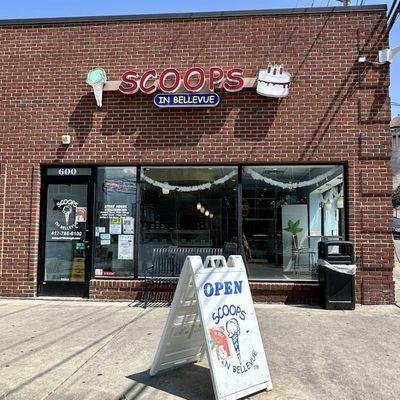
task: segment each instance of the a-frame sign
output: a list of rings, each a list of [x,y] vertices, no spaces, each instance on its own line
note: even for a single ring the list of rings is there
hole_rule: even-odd
[[[272,390],[272,384],[249,286],[245,267],[241,256],[230,256],[227,263],[223,256],[208,256],[203,266],[200,256],[189,256],[185,261],[164,330],[149,374],[153,376],[161,371],[200,361],[206,351],[216,400],[231,400],[241,398],[262,390]]]

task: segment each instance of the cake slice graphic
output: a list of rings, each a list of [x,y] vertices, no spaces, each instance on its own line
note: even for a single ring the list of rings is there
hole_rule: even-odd
[[[264,96],[270,97],[274,97],[279,98],[288,96],[291,82],[291,74],[285,71],[283,65],[273,65],[269,64],[267,68],[259,71],[257,82],[257,93]]]
[[[101,68],[95,68],[88,72],[86,83],[92,86],[94,93],[96,101],[98,107],[102,107],[102,98],[103,88],[105,84],[107,81],[106,72]]]

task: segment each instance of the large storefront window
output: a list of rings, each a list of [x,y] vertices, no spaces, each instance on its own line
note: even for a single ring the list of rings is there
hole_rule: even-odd
[[[43,279],[47,282],[87,282],[92,278],[120,277],[125,278],[143,277],[147,268],[153,265],[156,256],[158,264],[174,263],[173,275],[179,275],[186,255],[222,254],[226,257],[232,254],[242,254],[251,280],[316,280],[317,242],[329,239],[345,239],[344,167],[340,165],[299,165],[259,166],[150,166],[51,168],[46,170],[45,196],[47,200],[45,214]],[[140,188],[140,200],[136,194]]]
[[[94,269],[96,277],[107,276],[116,276],[121,277],[134,275],[134,255],[136,203],[136,167],[102,167],[97,169],[97,190],[96,203]]]
[[[199,166],[197,167],[142,167],[140,176],[141,192],[139,263],[139,275],[143,275],[145,268],[152,264],[153,254],[157,249],[165,247],[194,248],[213,248],[226,255],[237,253],[237,181],[238,167],[207,167]]]
[[[242,224],[244,247],[243,253],[250,278],[264,280],[305,280],[316,279],[317,242],[331,238],[337,239],[344,238],[344,199],[343,166],[319,166],[251,166],[243,167],[242,194]]]

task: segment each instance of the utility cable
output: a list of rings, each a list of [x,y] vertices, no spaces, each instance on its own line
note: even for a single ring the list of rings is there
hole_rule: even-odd
[[[397,6],[390,17],[390,18],[388,21],[388,27],[387,29],[388,33],[390,32],[395,23],[400,12],[400,0],[397,1]]]
[[[389,20],[395,8],[397,0],[393,0],[392,4],[389,11],[387,15],[387,17]]]

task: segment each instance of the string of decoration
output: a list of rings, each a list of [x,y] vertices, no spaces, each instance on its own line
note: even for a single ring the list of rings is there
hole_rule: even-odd
[[[205,190],[210,189],[212,185],[217,186],[215,185],[220,185],[226,182],[233,177],[237,175],[237,171],[233,171],[228,174],[212,182],[209,182],[198,185],[190,186],[181,186],[171,185],[167,182],[160,182],[153,179],[143,174],[142,175],[142,179],[148,183],[154,186],[158,187],[167,191],[186,192],[192,192]]]
[[[338,191],[337,187],[332,187],[325,195],[325,197],[322,193],[320,196],[321,200],[321,203],[325,204],[328,202],[332,203],[336,201],[341,197],[343,197],[343,187]]]
[[[317,184],[326,179],[338,171],[338,169],[335,169],[315,177],[307,181],[293,182],[288,182],[290,183],[278,181],[264,176],[249,167],[244,167],[244,172],[248,173],[253,179],[262,181],[267,184],[279,187],[283,189],[290,189],[290,190],[303,187],[311,186]]]

